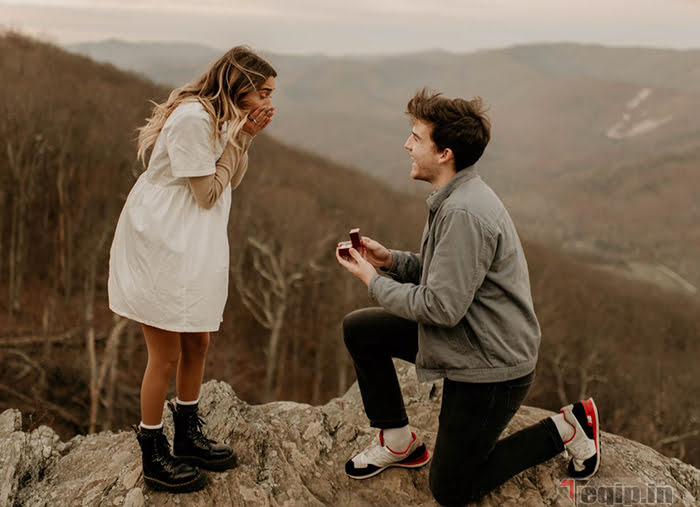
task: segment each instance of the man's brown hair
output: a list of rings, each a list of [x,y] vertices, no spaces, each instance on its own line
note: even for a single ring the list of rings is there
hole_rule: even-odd
[[[448,148],[453,151],[456,171],[470,166],[478,161],[490,140],[490,133],[491,125],[480,97],[476,97],[471,100],[459,98],[450,99],[424,88],[413,96],[408,102],[406,113],[413,120],[420,120],[432,126],[431,137],[438,150],[442,151]]]

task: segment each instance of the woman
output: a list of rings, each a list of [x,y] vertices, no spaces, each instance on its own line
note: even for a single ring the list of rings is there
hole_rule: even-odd
[[[108,290],[111,311],[141,323],[148,352],[148,360],[141,387],[141,423],[134,427],[141,448],[144,480],[149,487],[174,492],[199,490],[207,480],[201,469],[222,470],[234,467],[238,459],[232,449],[204,437],[197,407],[210,333],[219,329],[228,292],[229,251],[227,229],[232,190],[238,186],[247,169],[247,150],[255,136],[271,123],[274,111],[270,97],[275,87],[276,72],[266,61],[246,47],[237,46],[222,56],[197,80],[173,91],[166,102],[156,105],[145,126],[139,129],[138,157],[145,161],[146,151],[152,147],[148,168],[139,178],[130,192],[119,219],[111,249]],[[169,406],[173,413],[175,431],[172,455],[162,427],[162,413],[169,382],[176,370],[177,401]]]

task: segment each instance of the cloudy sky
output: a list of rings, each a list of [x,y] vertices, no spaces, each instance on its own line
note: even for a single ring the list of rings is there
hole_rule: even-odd
[[[247,43],[258,49],[284,53],[367,54],[386,54],[439,48],[459,52],[533,42],[568,41],[589,42],[613,45],[679,48],[700,48],[700,0],[339,0],[0,0],[0,25],[20,30],[60,44],[116,38],[134,41],[183,41],[196,42],[219,48],[227,48],[240,43]]]

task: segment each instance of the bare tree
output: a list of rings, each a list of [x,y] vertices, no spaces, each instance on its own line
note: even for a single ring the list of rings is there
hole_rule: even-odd
[[[70,200],[68,196],[69,190],[75,175],[75,166],[73,165],[67,168],[63,160],[63,157],[59,157],[57,166],[56,179],[56,187],[58,198],[58,215],[57,234],[58,246],[57,250],[58,260],[58,270],[56,287],[62,286],[64,291],[65,300],[68,301],[72,292],[72,252],[73,242],[72,225],[73,223],[69,207]]]
[[[291,293],[296,283],[303,279],[303,273],[291,266],[283,252],[279,249],[274,248],[272,244],[257,239],[249,236],[248,241],[252,258],[252,267],[256,275],[252,281],[244,273],[244,268],[241,263],[235,266],[232,272],[235,283],[245,305],[254,317],[265,329],[269,330],[267,349],[265,382],[264,387],[264,396],[266,400],[271,399],[276,368],[279,360],[278,354],[282,330],[289,305]]]
[[[597,374],[596,371],[603,368],[600,355],[596,350],[592,350],[580,360],[576,362],[578,366],[574,369],[571,362],[567,361],[567,348],[562,345],[558,345],[553,356],[549,361],[555,380],[555,386],[559,404],[563,406],[571,403],[566,387],[572,383],[571,379],[578,379],[578,394],[576,399],[584,399],[590,396],[590,387],[593,382],[598,382],[603,383],[607,382],[607,377]]]
[[[106,411],[102,426],[102,429],[110,429],[113,421],[114,396],[117,378],[117,370],[119,355],[119,347],[123,330],[131,322],[125,318],[115,316],[114,323],[109,333],[94,387],[95,391],[91,391],[89,433],[94,432],[97,422],[99,403],[105,406]],[[104,389],[104,398],[99,397]]]
[[[273,397],[276,377],[278,377],[279,367],[287,358],[281,356],[280,349],[283,327],[286,323],[295,296],[304,285],[312,295],[319,295],[318,288],[324,281],[324,277],[318,276],[328,271],[321,266],[322,259],[332,254],[335,234],[332,227],[328,226],[316,241],[307,248],[304,261],[292,262],[284,249],[275,247],[272,242],[262,240],[249,236],[247,254],[239,256],[239,261],[232,270],[233,279],[244,303],[258,323],[269,330],[268,343],[266,351],[266,372],[264,388],[264,399],[269,400]],[[314,307],[305,308],[302,317],[315,323],[324,302],[314,296]],[[314,382],[320,384],[322,376],[321,360],[324,354],[324,347],[320,343],[316,350],[317,358],[315,363]],[[293,371],[298,372],[297,365],[303,360],[300,354],[301,344],[296,343],[284,350],[292,350]],[[250,257],[255,277],[246,276],[247,271],[242,264]],[[305,326],[305,329],[312,329],[317,326]],[[310,311],[315,315],[307,315]]]
[[[337,347],[335,358],[337,374],[337,395],[340,396],[344,395],[347,391],[349,383],[349,370],[351,367],[348,352],[344,346]],[[344,276],[344,288],[342,291],[346,304],[350,303],[352,299],[352,288],[357,286],[356,281],[349,276]],[[338,322],[338,329],[342,328],[342,320]]]
[[[566,390],[566,384],[565,380],[566,376],[567,363],[565,358],[566,350],[563,346],[558,346],[554,355],[551,360],[550,358],[551,368],[555,378],[556,390],[560,406],[568,405],[568,398],[569,400]]]
[[[596,373],[598,371],[602,369],[603,367],[600,355],[596,350],[592,350],[584,357],[579,366],[579,392],[578,399],[584,399],[590,396],[590,392],[589,390],[591,383],[596,382],[603,383],[607,382],[607,377]]]
[[[333,280],[330,274],[331,269],[323,264],[323,258],[332,255],[334,249],[337,226],[333,223],[328,225],[326,231],[316,243],[311,251],[313,255],[309,260],[307,266],[309,275],[307,284],[310,292],[310,300],[315,302],[311,310],[313,314],[308,316],[310,333],[315,336],[316,342],[311,396],[312,404],[320,404],[324,374],[324,366],[327,353],[328,336],[325,330],[329,307],[338,303],[325,300],[321,294],[330,292],[328,288]],[[300,357],[295,357],[294,361],[299,364],[304,360]]]
[[[127,319],[117,318],[109,334],[100,365],[98,369],[94,320],[94,308],[96,275],[99,258],[109,236],[109,228],[103,223],[102,232],[89,257],[87,268],[88,272],[85,278],[85,312],[86,334],[86,347],[88,358],[88,368],[90,401],[88,433],[93,433],[96,427],[98,412],[101,399],[101,393],[105,386],[107,375],[115,366],[117,361],[119,340],[123,329],[128,323]],[[113,391],[111,387],[107,390],[112,395]],[[110,374],[110,379],[115,379],[114,374]],[[107,402],[111,404],[111,399]]]
[[[4,189],[0,187],[0,282],[2,279],[2,267],[4,256],[4,229],[6,204],[6,193]]]
[[[13,180],[14,191],[11,218],[11,230],[8,257],[8,313],[10,316],[21,309],[21,295],[25,272],[26,238],[26,229],[27,215],[32,197],[34,177],[43,160],[46,143],[41,134],[28,135],[24,131],[13,141],[8,138],[5,142],[6,154]]]

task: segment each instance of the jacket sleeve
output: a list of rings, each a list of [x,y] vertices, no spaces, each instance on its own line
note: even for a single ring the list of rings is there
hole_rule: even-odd
[[[484,224],[464,210],[453,210],[446,213],[436,225],[436,244],[428,270],[426,284],[402,283],[376,275],[369,283],[369,297],[391,313],[419,323],[443,327],[455,327],[465,315],[485,277],[490,267],[496,248],[496,237]]]
[[[225,148],[221,156],[216,163],[216,170],[214,174],[188,178],[190,187],[197,203],[205,209],[211,209],[230,182],[234,190],[240,183],[247,170],[248,164],[248,157],[247,150],[252,141],[252,137],[245,133],[241,134],[241,148],[236,148],[230,141]]]
[[[388,274],[393,279],[402,283],[419,283],[421,272],[421,260],[418,254],[411,252],[395,250],[391,250],[393,261],[392,266],[388,269],[379,269],[384,273]]]

